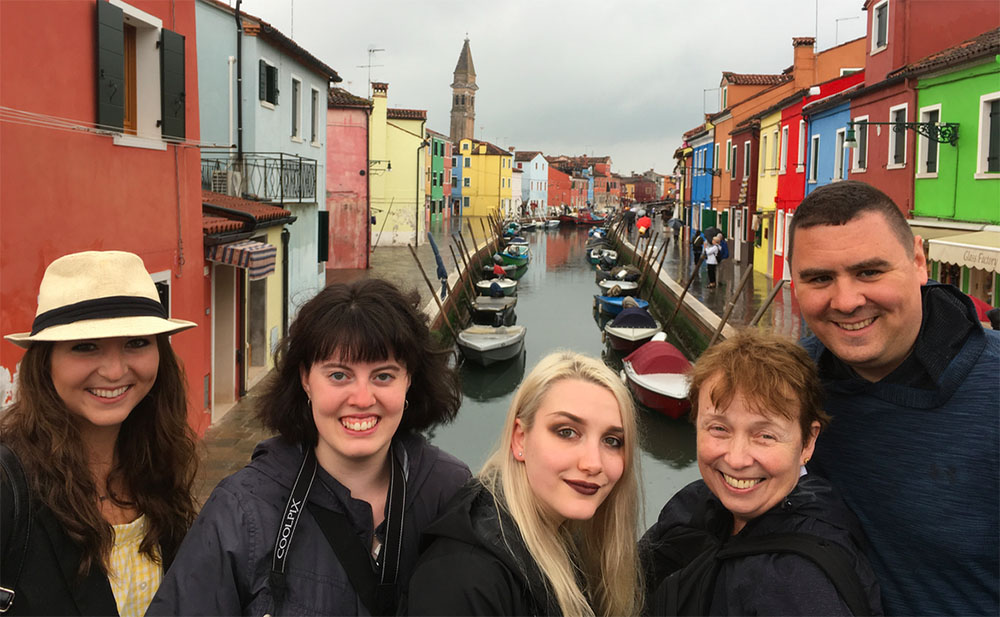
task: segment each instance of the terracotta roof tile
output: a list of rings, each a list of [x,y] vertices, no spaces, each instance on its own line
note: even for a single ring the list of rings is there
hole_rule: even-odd
[[[336,87],[331,87],[328,93],[328,107],[335,108],[349,107],[360,108],[371,108],[372,104],[370,100],[357,96],[349,92],[345,89]]]
[[[791,80],[792,76],[788,74],[741,74],[730,72],[723,72],[723,79],[732,85],[776,85]]]
[[[218,216],[202,213],[202,220],[203,234],[210,235],[233,231],[240,231],[244,226],[242,222]]]
[[[420,120],[426,120],[427,114],[426,110],[391,108],[386,109],[386,118],[391,119]]]
[[[811,46],[815,44],[815,37],[793,37],[792,42],[793,47],[798,46],[802,46],[807,45]]]
[[[1000,53],[1000,28],[994,28],[976,37],[967,40],[955,46],[942,50],[890,73],[889,77],[900,75],[910,76],[936,70],[954,66],[983,57],[994,56]]]
[[[292,212],[279,207],[260,202],[203,190],[202,195],[202,201],[203,205],[216,206],[244,213],[253,217],[258,221],[266,221],[292,217]],[[212,216],[219,216],[220,212],[213,212]],[[243,225],[238,219],[229,219],[234,220]]]
[[[542,152],[539,151],[515,151],[515,161],[529,161],[533,159]]]

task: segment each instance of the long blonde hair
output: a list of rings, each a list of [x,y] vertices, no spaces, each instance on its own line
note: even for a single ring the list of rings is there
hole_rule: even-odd
[[[636,545],[640,495],[635,408],[629,392],[616,375],[599,360],[575,352],[559,351],[544,357],[523,381],[511,404],[497,448],[487,461],[478,478],[511,517],[564,615],[636,615],[642,607],[642,581]],[[529,484],[524,465],[514,459],[511,446],[515,420],[520,420],[525,430],[530,430],[542,401],[552,384],[563,379],[579,379],[605,388],[613,394],[619,406],[624,434],[622,453],[625,465],[622,476],[589,521],[567,521],[560,526],[542,511]],[[577,570],[583,575],[585,590],[578,585]]]

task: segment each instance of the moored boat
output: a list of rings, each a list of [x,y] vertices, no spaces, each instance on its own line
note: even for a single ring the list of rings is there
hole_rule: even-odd
[[[517,297],[498,297],[478,296],[471,301],[470,311],[473,324],[497,327],[507,325],[513,325],[516,319],[514,308],[517,302]]]
[[[516,357],[523,350],[526,331],[525,326],[509,326],[495,327],[475,325],[458,332],[457,343],[459,348],[466,359],[481,365],[486,366]]]
[[[662,330],[661,324],[657,321],[644,308],[625,308],[614,319],[605,326],[604,331],[612,348],[622,353],[630,353],[651,339],[656,334]]]
[[[613,263],[617,262],[618,255],[616,251],[610,249],[598,248],[593,248],[587,253],[589,263],[596,264],[603,259],[607,259],[607,262]]]
[[[638,282],[608,278],[600,281],[598,283],[604,295],[612,296],[615,295],[632,295],[638,292]],[[616,287],[619,294],[611,293]]]
[[[623,307],[624,296],[609,296],[595,295],[595,300],[599,310],[603,313],[611,315],[617,315],[622,311]],[[647,301],[640,298],[633,298],[637,306],[640,308],[646,309],[649,305]]]
[[[553,219],[545,220],[545,229],[553,229],[559,227],[561,221],[557,218]]]
[[[484,296],[492,296],[491,289],[495,284],[504,296],[515,296],[518,282],[509,278],[497,278],[488,280],[480,280],[475,285],[480,294]]]
[[[624,358],[623,368],[626,378],[626,382],[638,401],[646,407],[675,419],[679,418],[691,408],[687,398],[688,386],[686,374],[690,367],[690,363],[678,349],[665,340],[665,335],[661,334]]]
[[[530,250],[527,244],[511,243],[500,254],[501,259],[505,265],[514,265],[519,267],[526,266],[530,261]]]

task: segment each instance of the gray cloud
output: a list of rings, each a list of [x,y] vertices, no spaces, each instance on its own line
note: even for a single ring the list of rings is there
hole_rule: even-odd
[[[404,2],[383,0],[243,0],[242,9],[271,23],[339,72],[349,90],[364,97],[367,93],[367,47],[385,48],[374,56],[373,80],[388,81],[390,106],[428,110],[428,128],[448,133],[452,73],[467,31],[480,87],[476,100],[476,137],[548,153],[611,155],[616,172],[653,168],[668,173],[683,132],[701,123],[703,110],[716,111],[720,72],[777,73],[792,64],[791,37],[814,35],[818,10],[818,46],[821,50],[865,34],[865,16],[859,0],[624,0],[617,2],[590,0],[513,0],[492,4],[481,0]]]

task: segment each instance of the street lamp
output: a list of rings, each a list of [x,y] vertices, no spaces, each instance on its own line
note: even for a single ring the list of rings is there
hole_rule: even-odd
[[[845,147],[857,147],[855,125],[891,125],[896,133],[902,133],[907,129],[911,129],[931,140],[938,143],[948,143],[954,147],[958,141],[959,123],[907,122],[888,122],[850,121],[846,123],[847,127],[846,139],[844,143]]]

